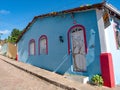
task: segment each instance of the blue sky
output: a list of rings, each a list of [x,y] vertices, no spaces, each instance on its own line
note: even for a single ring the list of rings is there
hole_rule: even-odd
[[[101,2],[103,0],[0,0],[0,33],[4,33],[3,34],[1,37],[1,39],[4,39],[8,37],[9,34],[10,36],[11,31],[15,28],[17,28],[21,30],[23,30],[27,25],[33,18],[35,16],[43,14],[52,12],[57,11],[65,10],[68,9],[81,6],[81,5],[97,3]],[[119,6],[120,1],[118,0],[108,0],[106,1],[110,3],[119,9],[120,11],[120,4]]]

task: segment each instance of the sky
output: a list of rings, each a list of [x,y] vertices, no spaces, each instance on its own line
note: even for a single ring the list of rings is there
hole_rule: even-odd
[[[34,17],[35,16],[36,16],[48,13],[60,11],[69,9],[77,7],[80,7],[81,5],[90,4],[99,3],[103,1],[104,0],[0,0],[0,37],[1,37],[0,39],[4,39],[8,37],[13,29],[16,28],[20,30],[23,30],[27,25]],[[110,3],[118,9],[120,10],[120,1],[118,0],[105,0],[109,3]],[[2,36],[1,34],[2,32]]]

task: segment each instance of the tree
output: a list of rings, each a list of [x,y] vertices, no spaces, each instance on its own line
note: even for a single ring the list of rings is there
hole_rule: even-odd
[[[13,29],[10,36],[8,36],[8,40],[6,41],[13,43],[15,43],[17,40],[22,31],[19,31],[21,30],[14,28],[16,29]]]

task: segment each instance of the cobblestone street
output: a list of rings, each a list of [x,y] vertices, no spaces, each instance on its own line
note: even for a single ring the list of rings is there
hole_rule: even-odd
[[[0,90],[63,90],[63,89],[56,86],[47,82],[27,73],[9,64],[0,59]]]
[[[65,90],[62,88],[66,88],[68,90],[120,90],[120,86],[117,86],[114,88],[103,87],[93,86],[89,84],[83,84],[78,82],[72,81],[74,80],[69,80],[60,75],[48,71],[31,65],[16,61],[0,55],[0,90]],[[38,77],[39,75],[39,79]],[[30,73],[27,73],[28,72]],[[42,78],[43,77],[45,78]]]

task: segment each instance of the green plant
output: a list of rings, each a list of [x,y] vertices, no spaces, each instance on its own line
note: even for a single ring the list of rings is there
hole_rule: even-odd
[[[97,74],[95,75],[91,78],[92,84],[99,86],[102,86],[104,82],[102,76]]]

